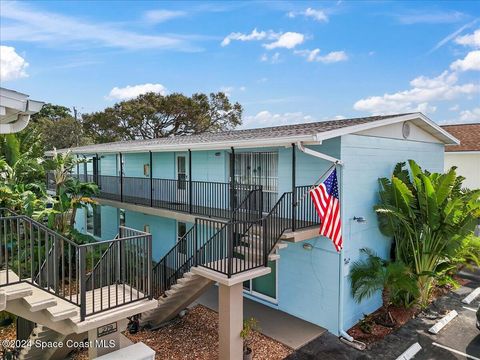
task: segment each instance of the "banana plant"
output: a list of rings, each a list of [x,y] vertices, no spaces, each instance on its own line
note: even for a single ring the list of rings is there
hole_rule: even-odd
[[[420,292],[419,302],[422,307],[428,306],[430,291],[437,273],[437,267],[451,257],[462,244],[473,232],[476,223],[476,219],[480,217],[480,190],[472,191],[460,188],[464,178],[456,175],[456,168],[454,167],[444,174],[430,172],[423,170],[413,160],[409,160],[409,172],[405,167],[406,163],[398,163],[390,179],[384,178],[379,179],[380,189],[379,195],[380,201],[374,208],[377,214],[381,232],[385,235],[394,238],[395,258],[409,265],[417,276],[417,281]]]

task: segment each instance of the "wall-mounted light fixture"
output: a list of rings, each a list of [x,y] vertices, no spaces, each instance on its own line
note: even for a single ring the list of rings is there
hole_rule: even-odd
[[[313,245],[309,243],[304,243],[303,245],[303,249],[310,251],[313,250]]]
[[[221,152],[216,152],[215,155],[217,157],[221,156]]]
[[[355,216],[354,215],[353,220],[359,223],[366,223],[367,221],[364,217],[360,216],[359,217]]]

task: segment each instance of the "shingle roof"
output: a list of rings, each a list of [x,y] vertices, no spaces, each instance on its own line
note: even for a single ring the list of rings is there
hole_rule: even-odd
[[[320,133],[357,125],[365,124],[409,114],[394,114],[396,115],[376,116],[346,119],[278,126],[261,128],[233,130],[195,135],[176,136],[172,137],[143,140],[124,141],[92,145],[74,148],[74,152],[79,153],[83,152],[88,153],[102,152],[125,151],[130,147],[155,147],[173,145],[181,145],[186,146],[190,145],[214,142],[232,142],[232,146],[236,141],[260,140],[265,139],[265,141],[274,138],[281,138],[298,137],[304,135],[314,135]]]
[[[473,151],[480,151],[480,123],[474,123],[470,124],[443,125],[442,128],[447,131],[460,140],[460,145],[450,145],[445,148],[446,152]]]

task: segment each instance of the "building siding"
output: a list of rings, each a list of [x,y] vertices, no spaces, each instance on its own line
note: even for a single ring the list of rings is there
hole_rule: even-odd
[[[344,294],[343,315],[343,325],[346,330],[353,325],[366,314],[376,310],[381,304],[380,293],[372,299],[368,299],[357,305],[351,296],[350,283],[348,275],[351,264],[360,258],[360,249],[366,247],[373,249],[380,256],[388,259],[391,241],[380,233],[375,212],[372,207],[378,202],[378,177],[390,177],[396,163],[413,159],[423,168],[433,172],[443,172],[443,159],[444,145],[440,144],[394,139],[355,135],[342,136],[341,148],[342,158],[345,164],[342,170],[343,179],[341,188],[344,249],[344,257],[348,263],[344,268],[343,290]],[[363,216],[368,221],[365,223],[357,223],[350,220],[355,216]]]

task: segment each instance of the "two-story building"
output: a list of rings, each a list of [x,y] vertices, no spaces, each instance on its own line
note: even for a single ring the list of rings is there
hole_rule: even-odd
[[[260,265],[269,267],[270,273],[243,281],[243,295],[323,327],[335,334],[342,334],[365,314],[376,310],[381,304],[380,295],[357,304],[352,298],[348,276],[350,265],[360,257],[360,248],[369,247],[384,257],[388,257],[391,241],[380,233],[373,207],[378,201],[378,178],[390,176],[397,162],[413,159],[429,171],[444,172],[444,145],[458,144],[458,140],[421,113],[411,113],[330,121],[145,140],[116,142],[73,148],[71,152],[89,161],[78,166],[74,175],[80,179],[96,182],[99,186],[98,206],[78,213],[75,226],[78,230],[102,240],[114,237],[119,224],[151,233],[153,237],[153,256],[155,261],[166,266],[165,258],[175,249],[175,263],[182,267],[190,257],[197,263],[207,256],[221,264],[223,257],[215,253],[240,254],[244,265],[230,264],[229,272],[222,267],[209,269],[225,274],[238,273]],[[337,253],[330,239],[318,236],[319,221],[308,193],[311,186],[319,182],[332,165],[336,166],[338,175],[344,248]],[[183,243],[194,226],[197,238],[209,225],[208,221],[218,222],[213,227],[219,229],[219,223],[238,223],[222,246],[209,246],[197,239],[190,243]],[[258,240],[262,249],[256,257],[257,247],[250,244]],[[222,235],[223,226],[209,240]],[[254,262],[261,257],[262,263]]]

